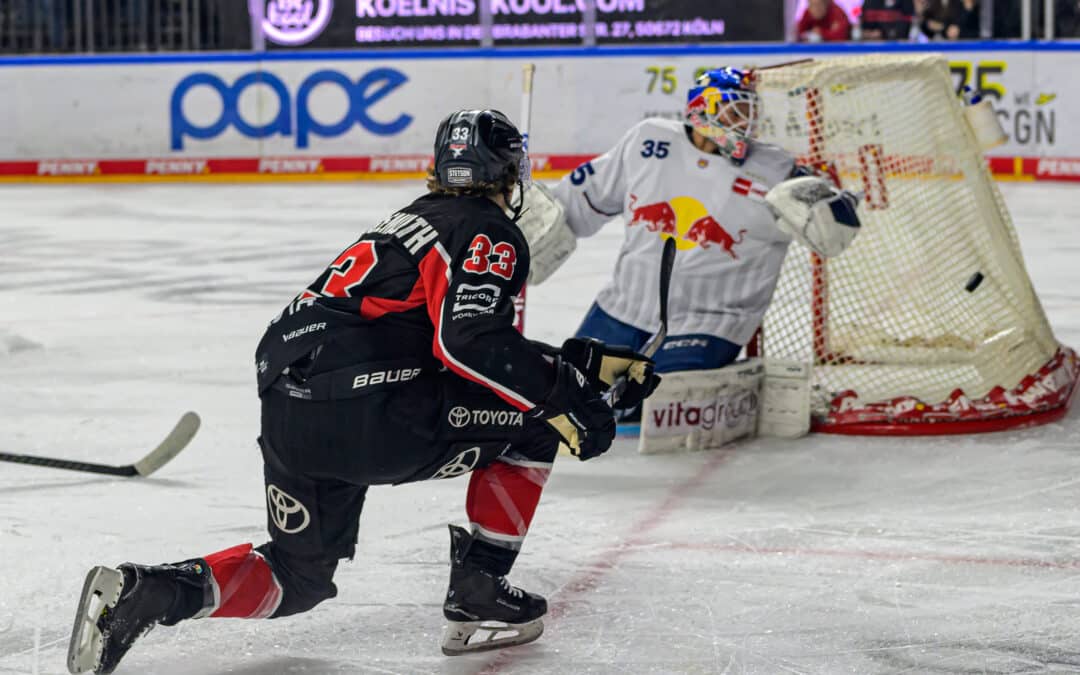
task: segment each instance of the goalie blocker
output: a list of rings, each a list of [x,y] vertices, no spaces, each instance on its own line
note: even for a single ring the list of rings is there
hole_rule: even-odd
[[[714,370],[672,372],[666,374],[658,387],[644,403],[638,452],[645,454],[716,448],[739,439],[756,435],[793,438],[805,435],[810,427],[809,384],[810,367],[803,363],[753,358]]]

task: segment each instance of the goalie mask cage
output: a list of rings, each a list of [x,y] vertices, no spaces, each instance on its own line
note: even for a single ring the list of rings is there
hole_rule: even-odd
[[[790,248],[756,348],[767,357],[812,363],[812,426],[817,431],[881,435],[971,433],[1047,423],[1065,415],[1080,367],[1075,352],[1057,343],[1025,269],[1017,237],[1003,199],[994,184],[953,85],[946,60],[936,55],[898,56],[871,55],[822,60],[757,71],[757,86],[764,108],[759,137],[795,153],[801,163],[824,169],[845,188],[866,193],[859,211],[863,228],[846,253],[826,261],[794,242]]]

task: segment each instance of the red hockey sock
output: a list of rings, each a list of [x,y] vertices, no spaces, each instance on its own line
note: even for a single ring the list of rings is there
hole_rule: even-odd
[[[204,557],[211,570],[215,602],[209,617],[264,618],[270,617],[280,604],[283,592],[280,584],[274,576],[272,569],[264,557],[253,550],[252,544],[242,544]]]
[[[501,457],[490,465],[472,472],[467,496],[466,509],[470,522],[484,538],[505,544],[516,549],[524,538],[532,519],[544,485],[550,473],[551,463],[538,462]]]

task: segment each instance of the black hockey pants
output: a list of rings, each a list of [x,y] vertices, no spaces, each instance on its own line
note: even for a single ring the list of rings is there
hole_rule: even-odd
[[[264,460],[270,542],[255,549],[267,559],[284,593],[273,618],[304,611],[337,594],[332,579],[339,559],[353,557],[358,534],[358,521],[369,485],[392,484],[456,477],[485,466],[507,452],[518,458],[551,464],[557,452],[559,437],[545,423],[530,419],[485,388],[445,371],[421,375],[414,380],[357,398],[315,401],[290,397],[276,387],[263,394],[260,445]]]

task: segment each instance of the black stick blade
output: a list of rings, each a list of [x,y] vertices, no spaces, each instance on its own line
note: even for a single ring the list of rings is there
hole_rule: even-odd
[[[659,291],[660,307],[660,318],[662,326],[666,328],[668,320],[668,302],[671,280],[677,249],[676,243],[674,237],[669,237],[665,241],[661,259]]]
[[[185,413],[163,441],[152,451],[132,466],[139,475],[145,477],[156,471],[173,458],[188,445],[200,427],[201,421],[197,414],[189,411]]]
[[[184,414],[164,440],[149,453],[136,463],[119,466],[46,457],[0,452],[0,461],[24,464],[91,473],[129,477],[150,475],[172,459],[188,445],[200,426],[200,419],[196,413],[189,412]]]

